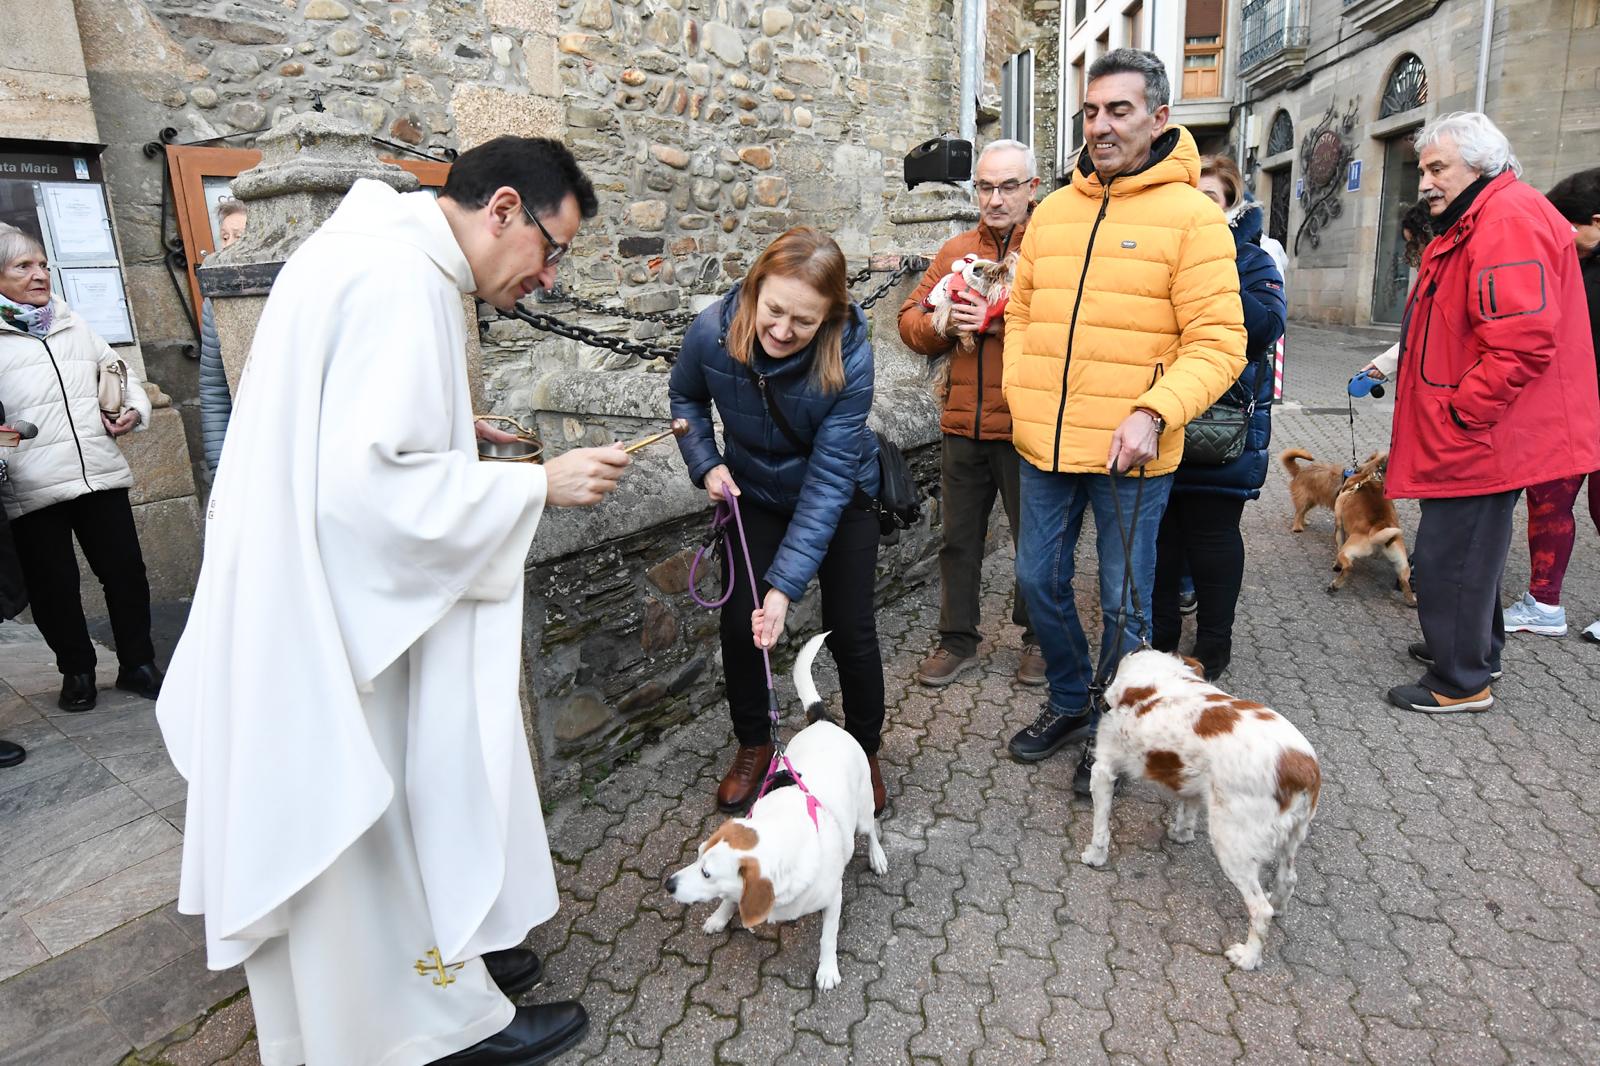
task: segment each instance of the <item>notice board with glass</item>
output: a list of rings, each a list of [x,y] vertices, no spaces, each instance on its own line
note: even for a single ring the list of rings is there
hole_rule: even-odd
[[[100,161],[101,145],[79,143],[0,138],[0,220],[22,230],[43,244],[50,267],[53,294],[82,316],[103,339],[114,345],[133,343],[134,338],[122,267],[117,252]]]

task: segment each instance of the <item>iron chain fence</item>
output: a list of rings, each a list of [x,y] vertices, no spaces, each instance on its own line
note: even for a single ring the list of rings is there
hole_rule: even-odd
[[[620,307],[612,307],[564,292],[557,300],[579,311],[661,324],[678,331],[678,337],[663,344],[657,341],[639,341],[606,335],[594,329],[563,320],[550,313],[528,311],[519,306],[508,312],[501,312],[502,317],[519,320],[539,330],[596,347],[646,359],[661,359],[671,364],[676,358],[682,333],[697,316],[691,313],[662,311],[658,312],[635,311]],[[863,310],[870,309],[909,274],[926,270],[928,259],[907,255],[875,290],[858,301]],[[869,266],[847,279],[852,288],[869,280],[873,272]]]

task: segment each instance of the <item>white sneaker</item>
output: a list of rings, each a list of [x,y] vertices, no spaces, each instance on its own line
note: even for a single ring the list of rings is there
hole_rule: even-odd
[[[1581,634],[1583,639],[1590,642],[1600,644],[1600,619],[1596,621],[1584,629]]]
[[[1504,629],[1507,633],[1518,632],[1527,632],[1540,635],[1563,636],[1568,632],[1564,608],[1560,606],[1547,606],[1534,599],[1530,593],[1525,593],[1521,599],[1503,610]]]

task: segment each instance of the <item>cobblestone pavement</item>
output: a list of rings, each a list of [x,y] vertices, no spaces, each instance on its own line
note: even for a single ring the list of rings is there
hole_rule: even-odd
[[[718,821],[711,799],[733,743],[724,713],[712,710],[550,818],[564,904],[531,938],[549,966],[537,999],[580,998],[595,1024],[570,1062],[625,1063],[1274,1063],[1592,1063],[1600,1060],[1600,792],[1589,789],[1600,761],[1600,648],[1569,638],[1512,636],[1492,713],[1434,719],[1388,708],[1383,691],[1420,673],[1403,652],[1417,628],[1381,561],[1364,563],[1338,596],[1328,596],[1332,517],[1320,511],[1304,535],[1291,536],[1284,475],[1274,468],[1264,498],[1245,509],[1248,571],[1227,688],[1285,712],[1316,745],[1326,774],[1320,811],[1299,861],[1300,887],[1286,916],[1274,924],[1261,970],[1237,973],[1221,953],[1244,929],[1244,907],[1219,872],[1204,835],[1188,847],[1166,841],[1153,788],[1136,784],[1117,803],[1110,865],[1094,872],[1076,861],[1089,833],[1089,806],[1071,796],[1072,749],[1033,767],[1009,760],[1003,742],[1035,714],[1041,693],[1013,685],[1020,635],[1004,618],[1010,549],[997,550],[986,566],[986,667],[937,692],[905,680],[928,647],[938,613],[932,588],[879,616],[892,704],[882,754],[893,806],[883,825],[890,871],[874,877],[860,853],[846,871],[838,989],[814,990],[819,919],[708,936],[699,927],[710,905],[686,908],[667,898],[659,883]],[[1291,368],[1290,408],[1278,416],[1273,447],[1304,446],[1322,458],[1344,459],[1351,445],[1341,383],[1381,342],[1307,330],[1329,353],[1318,367]],[[1582,528],[1565,602],[1580,627],[1600,609],[1595,532]],[[1355,418],[1360,451],[1382,445],[1388,413],[1370,403]],[[1526,584],[1527,549],[1519,528],[1506,578],[1508,598]],[[1092,615],[1092,557],[1081,558],[1079,608]],[[1401,504],[1402,523],[1415,530],[1415,505]]]

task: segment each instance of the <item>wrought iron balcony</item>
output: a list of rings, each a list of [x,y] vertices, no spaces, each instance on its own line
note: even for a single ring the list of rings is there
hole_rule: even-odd
[[[1246,49],[1241,58],[1240,64],[1241,72],[1248,72],[1254,67],[1282,53],[1294,50],[1304,51],[1309,45],[1310,33],[1309,26],[1285,26],[1273,32],[1265,39]]]
[[[1239,62],[1240,75],[1253,84],[1287,81],[1303,67],[1310,40],[1310,30],[1304,14],[1305,4],[1300,0],[1251,0],[1242,7],[1243,50]]]

